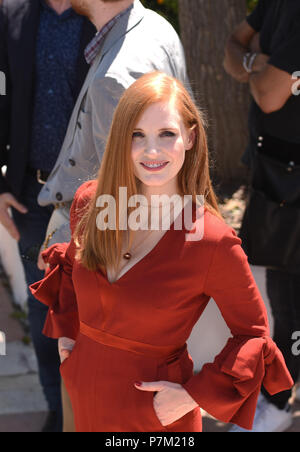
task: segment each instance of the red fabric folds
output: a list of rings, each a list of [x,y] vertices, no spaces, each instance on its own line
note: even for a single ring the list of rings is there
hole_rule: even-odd
[[[293,386],[293,381],[288,371],[283,357],[276,345],[269,336],[259,337],[235,337],[229,339],[225,347],[220,354],[216,357],[214,362],[204,365],[201,371],[187,382],[183,386],[204,410],[223,422],[231,422],[247,429],[252,428],[258,397],[262,384],[271,395],[289,389]]]
[[[34,297],[49,307],[49,312],[44,326],[43,333],[47,336],[53,338],[67,337],[75,340],[79,332],[79,318],[77,301],[72,279],[72,274],[76,248],[73,237],[69,243],[58,243],[51,246],[42,253],[42,257],[46,263],[49,263],[50,267],[46,272],[43,279],[33,284],[29,287]],[[97,181],[93,180],[85,183],[77,190],[75,197],[70,210],[70,226],[72,237],[74,233],[76,225],[95,192]]]
[[[152,255],[153,261],[145,259],[135,266],[135,279],[132,271],[115,284],[110,284],[102,273],[92,274],[75,261],[76,247],[73,238],[69,244],[55,244],[43,253],[44,260],[50,264],[43,280],[31,285],[31,291],[35,297],[50,308],[44,330],[45,335],[55,338],[65,336],[76,340],[79,330],[79,310],[80,321],[91,328],[132,341],[161,346],[185,343],[192,328],[207,305],[210,298],[214,300],[231,332],[232,336],[212,363],[205,364],[200,372],[193,375],[190,364],[178,361],[172,369],[166,361],[169,381],[186,381],[182,385],[201,408],[222,421],[235,423],[246,429],[252,429],[258,396],[262,385],[272,394],[290,389],[293,383],[281,353],[269,335],[267,311],[236,233],[215,216],[206,211],[204,239],[187,246],[184,235],[177,231],[173,238],[162,242]],[[151,405],[139,398],[141,394],[132,390],[132,381],[145,378],[152,381],[156,372],[154,363],[152,372],[148,355],[143,359],[135,354],[124,353],[121,349],[109,348],[82,336],[80,344],[76,349],[77,359],[69,362],[69,374],[65,373],[64,378],[69,378],[72,403],[74,407],[79,431],[105,431],[111,429],[121,431],[156,431],[158,421]],[[72,234],[80,216],[95,194],[96,182],[91,181],[80,187],[75,196],[70,213],[70,225]],[[184,417],[173,431],[201,431],[201,419],[188,420]],[[129,401],[124,412],[124,397]],[[75,281],[76,293],[74,289],[72,275]],[[117,373],[116,365],[123,371]],[[119,397],[120,387],[123,397]]]
[[[50,308],[47,317],[44,327],[43,332],[46,336],[54,338],[67,337],[75,340],[79,331],[79,322],[76,297],[72,280],[72,252],[73,242],[69,243],[59,243],[53,245],[42,253],[43,260],[51,266],[46,271],[45,276],[42,280],[35,283],[30,286],[31,292],[35,298]]]

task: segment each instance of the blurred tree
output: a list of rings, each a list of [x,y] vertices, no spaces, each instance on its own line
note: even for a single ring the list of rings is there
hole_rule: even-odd
[[[238,23],[245,19],[247,12],[247,2],[239,0],[179,0],[179,15],[182,41],[185,48],[189,76],[198,105],[206,112],[209,126],[208,130],[210,150],[214,164],[213,173],[217,182],[223,184],[231,183],[240,180],[245,180],[246,170],[240,162],[240,158],[247,144],[247,117],[249,105],[249,85],[238,83],[226,74],[223,67],[224,49],[227,39]]]
[[[172,23],[176,30],[180,33],[185,49],[190,79],[199,105],[208,113],[210,147],[216,164],[214,174],[226,181],[244,177],[244,169],[240,162],[240,157],[246,145],[247,139],[247,114],[249,98],[248,86],[239,84],[228,76],[223,69],[224,47],[227,38],[237,24],[245,18],[246,14],[252,11],[260,0],[141,0],[145,7],[155,10]]]
[[[169,22],[170,21],[178,32],[180,31],[180,27],[178,15],[178,0],[141,0],[144,6],[151,9],[156,11],[166,18]],[[250,12],[255,7],[259,0],[244,0],[247,1],[248,11]]]

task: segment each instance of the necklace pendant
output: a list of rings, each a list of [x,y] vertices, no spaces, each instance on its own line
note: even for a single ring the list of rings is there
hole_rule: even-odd
[[[132,257],[130,253],[126,253],[123,255],[124,259],[128,260]]]

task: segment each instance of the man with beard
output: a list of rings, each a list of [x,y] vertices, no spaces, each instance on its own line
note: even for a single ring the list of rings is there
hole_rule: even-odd
[[[37,196],[53,167],[59,153],[74,105],[88,70],[88,66],[82,52],[96,31],[94,27],[87,19],[76,14],[71,7],[70,0],[2,0],[0,8],[0,71],[5,74],[7,88],[6,95],[0,97],[0,166],[7,165],[6,177],[0,172],[0,221],[18,243],[28,285],[45,274],[37,268],[37,257],[45,236],[47,225],[53,210],[53,206],[40,207],[37,202]],[[60,363],[56,340],[47,338],[41,333],[48,309],[29,293],[28,298],[29,327],[38,362],[40,380],[49,408],[49,413],[43,431],[62,431],[62,419],[59,364]],[[13,219],[8,215],[12,207]]]

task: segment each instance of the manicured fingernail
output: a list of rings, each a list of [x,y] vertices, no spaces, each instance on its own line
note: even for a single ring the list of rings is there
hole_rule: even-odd
[[[138,381],[137,380],[134,384],[137,386],[142,386],[142,382]]]

